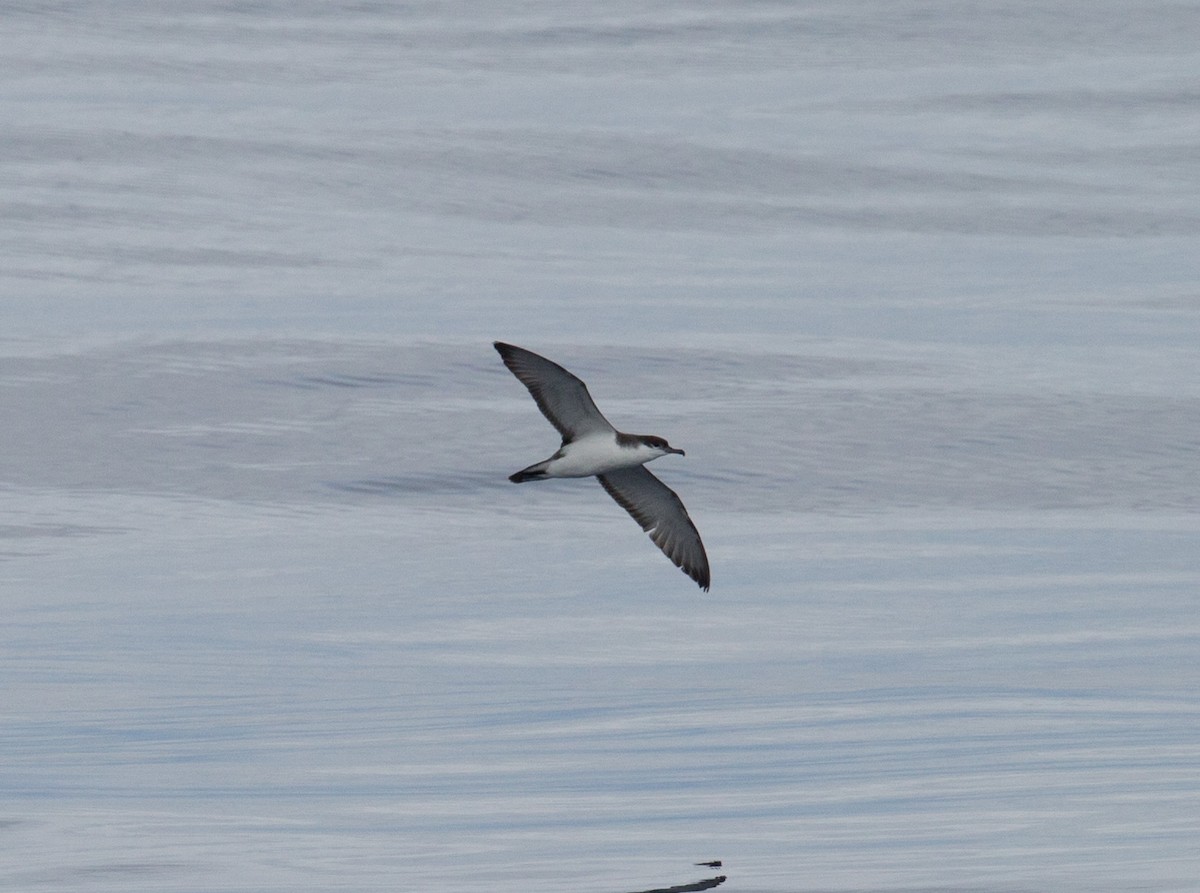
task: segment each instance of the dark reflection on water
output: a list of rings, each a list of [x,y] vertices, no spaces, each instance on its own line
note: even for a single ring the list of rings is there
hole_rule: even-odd
[[[634,891],[634,893],[692,893],[692,891],[700,891],[710,889],[723,884],[728,878],[724,875],[720,875],[715,877],[690,883],[667,887],[641,891]]]
[[[328,482],[329,487],[340,492],[371,496],[395,496],[409,494],[460,492],[464,493],[476,491],[482,487],[493,486],[498,487],[507,482],[497,474],[481,473],[452,473],[430,472],[399,475],[367,479]]]
[[[380,388],[396,386],[406,386],[416,388],[427,388],[435,382],[432,376],[389,374],[358,374],[331,372],[326,374],[299,376],[293,379],[263,379],[265,384],[311,390],[326,388],[342,388],[346,389],[365,388]]]

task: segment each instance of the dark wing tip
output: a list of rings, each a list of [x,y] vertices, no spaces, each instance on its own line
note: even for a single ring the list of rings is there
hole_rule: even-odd
[[[650,526],[634,515],[647,531],[654,542],[667,557],[705,592],[709,591],[711,582],[710,571],[706,553],[698,531],[680,502],[678,502],[687,525],[690,529],[699,550],[699,555],[691,554],[667,531],[653,526],[653,519],[648,519]],[[677,501],[678,496],[666,488]]]
[[[549,361],[523,348],[503,342],[495,341],[493,345],[500,355],[505,366],[528,388],[534,387],[534,381],[523,367],[527,367],[529,363],[528,356],[549,364]]]
[[[656,539],[651,535],[662,552],[682,571],[695,582],[705,592],[709,591],[711,582],[709,569],[706,562],[695,566],[687,562],[687,556],[672,549],[670,545]]]

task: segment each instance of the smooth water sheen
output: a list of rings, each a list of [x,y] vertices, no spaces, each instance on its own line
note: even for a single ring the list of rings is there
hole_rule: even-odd
[[[394,891],[623,893],[691,886],[723,874],[729,893],[1195,891],[1200,868],[1200,302],[1197,279],[1200,11],[1193,3],[793,3],[189,4],[130,3],[28,4],[4,12],[0,150],[0,766],[0,889],[19,891]],[[493,338],[528,346],[577,372],[617,428],[661,435],[688,454],[657,459],[653,470],[684,499],[710,553],[714,588],[700,594],[593,480],[508,484],[507,475],[554,450],[559,438],[491,349]]]

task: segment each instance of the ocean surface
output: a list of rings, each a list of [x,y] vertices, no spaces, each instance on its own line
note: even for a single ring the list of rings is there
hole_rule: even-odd
[[[0,34],[0,889],[14,891],[592,893],[710,889],[746,893],[1194,893],[1200,885],[1200,4],[1193,2],[668,2],[155,3],[131,1],[6,4]],[[591,480],[509,485],[506,475],[552,453],[559,439],[490,346],[496,338],[534,349],[578,373],[617,428],[661,435],[688,452],[652,467],[685,500],[712,559],[713,590],[702,594]]]

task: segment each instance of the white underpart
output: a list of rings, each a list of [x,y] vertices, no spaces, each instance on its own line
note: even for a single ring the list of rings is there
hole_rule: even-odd
[[[664,450],[639,443],[634,446],[624,447],[618,443],[614,434],[605,432],[581,438],[564,446],[556,456],[550,460],[545,472],[548,477],[587,477],[602,474],[623,468],[638,466],[666,454]]]

